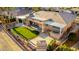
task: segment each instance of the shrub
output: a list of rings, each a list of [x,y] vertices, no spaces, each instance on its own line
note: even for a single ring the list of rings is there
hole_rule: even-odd
[[[74,33],[70,33],[68,37],[69,40],[72,41],[76,40],[76,34]]]
[[[68,47],[64,44],[65,45],[60,46],[57,50],[58,51],[74,51],[72,49]]]
[[[36,12],[39,11],[40,11],[40,7],[33,7],[32,10]]]
[[[56,40],[52,40],[48,46],[47,49],[47,51],[51,51],[57,47],[59,45],[56,44]]]

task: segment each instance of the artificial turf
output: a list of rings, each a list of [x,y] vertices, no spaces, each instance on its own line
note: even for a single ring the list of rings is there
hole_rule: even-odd
[[[36,37],[39,33],[38,31],[32,29],[32,28],[20,27],[16,27],[12,29],[12,33],[13,32],[25,38],[26,39],[32,39]]]

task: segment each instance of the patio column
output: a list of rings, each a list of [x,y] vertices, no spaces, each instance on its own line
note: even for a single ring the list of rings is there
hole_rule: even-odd
[[[28,20],[25,21],[27,26],[30,25],[30,21]]]
[[[61,31],[62,29],[60,27],[60,34],[61,36]]]
[[[16,17],[16,22],[19,23],[19,19],[17,18]]]
[[[44,32],[44,25],[42,23],[42,32]]]
[[[20,19],[22,20],[22,24],[24,24],[24,19]]]

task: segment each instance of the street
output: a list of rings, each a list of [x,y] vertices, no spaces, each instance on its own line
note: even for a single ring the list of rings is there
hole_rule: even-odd
[[[3,31],[1,25],[0,28],[0,51],[22,51],[22,50],[10,37]]]

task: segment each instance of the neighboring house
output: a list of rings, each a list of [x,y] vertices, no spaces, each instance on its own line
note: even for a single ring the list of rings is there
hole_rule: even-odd
[[[7,29],[11,29],[15,27],[17,23],[15,22],[10,22],[12,23],[8,23],[6,26]]]
[[[10,18],[7,18],[9,19],[12,17],[13,17],[17,20],[14,22],[12,22],[5,25],[7,29],[10,29],[14,27],[14,25],[18,24],[20,21],[19,20],[23,21],[21,22],[23,23],[26,18],[27,15],[28,17],[28,14],[32,12],[32,10],[28,8],[22,7],[18,7],[14,10],[12,10],[8,11],[10,16]],[[7,11],[5,11],[0,14],[2,15],[7,15],[7,17],[8,17]],[[5,19],[5,17],[3,18]],[[6,17],[6,21],[7,19]]]
[[[59,8],[61,7],[40,7],[40,10],[45,11],[52,11],[56,12],[63,11]]]
[[[64,32],[67,31],[68,28],[71,27],[74,20],[76,16],[71,13],[65,12],[58,12],[60,13],[56,12],[44,11],[41,11],[34,13],[30,15],[29,16],[26,21],[26,23],[27,25],[32,27],[41,32],[43,32],[47,33],[52,37],[59,39],[61,36],[61,34],[62,36]]]
[[[77,15],[79,16],[79,8],[77,7],[75,8],[70,9]]]
[[[4,11],[0,11],[0,15],[1,15],[11,16],[12,18],[12,16],[16,18],[17,18],[17,20],[18,22],[18,19],[22,19],[22,18],[26,17],[24,16],[32,12],[31,8],[29,7],[24,8],[26,7],[17,7],[13,10]],[[9,12],[9,15],[8,14]]]
[[[61,12],[63,10],[59,7],[51,7],[50,10],[52,11]]]
[[[71,33],[75,33],[77,37],[78,40],[79,38],[79,18],[78,16],[75,20],[75,22],[72,30]]]
[[[45,11],[49,11],[50,7],[40,7],[40,10]]]
[[[31,12],[32,14],[32,9],[30,8],[18,7],[16,11],[17,11],[17,12],[16,16],[15,14],[16,20],[19,24],[19,20],[22,20],[22,24],[25,20],[27,16],[28,17]]]

